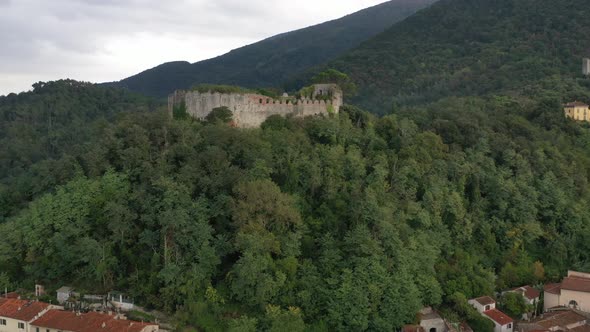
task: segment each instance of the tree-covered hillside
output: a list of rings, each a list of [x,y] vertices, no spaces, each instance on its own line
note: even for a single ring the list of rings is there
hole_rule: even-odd
[[[580,79],[582,58],[590,55],[590,12],[587,2],[582,0],[500,0],[496,1],[480,0],[442,0],[396,25],[335,61],[329,65],[351,75],[361,89],[355,101],[372,110],[390,109],[392,103],[411,104],[428,102],[451,95],[465,96],[495,93],[518,94],[537,97],[551,91],[568,92],[572,97],[580,95],[580,85],[586,90],[590,82]]]
[[[144,112],[154,109],[154,105],[143,97],[118,89],[96,87],[92,84],[67,80],[63,81],[33,84],[33,92],[0,96],[0,222],[23,206],[24,203],[58,184],[62,184],[79,170],[72,166],[73,158],[82,153],[87,153],[87,144],[97,139],[99,134],[109,122],[114,120],[121,112],[138,111]]]
[[[405,108],[381,118],[347,105],[338,116],[300,119],[269,118],[260,129],[240,130],[218,121],[203,123],[187,119],[171,119],[163,112],[120,112],[97,123],[97,110],[113,115],[119,110],[145,109],[146,104],[118,91],[63,82],[45,84],[31,93],[0,99],[0,109],[12,134],[3,136],[2,178],[5,221],[0,221],[0,286],[32,288],[35,282],[54,289],[65,284],[93,293],[115,289],[127,292],[141,305],[158,308],[176,316],[176,321],[207,331],[391,331],[415,320],[417,311],[424,305],[438,306],[453,321],[467,320],[477,331],[490,331],[490,323],[470,309],[465,298],[494,294],[494,290],[558,279],[568,268],[590,269],[590,190],[590,128],[564,119],[559,99],[548,98],[538,101],[505,96],[446,98],[424,107]],[[52,133],[52,115],[69,112],[87,121],[60,120],[62,131],[74,130],[71,137]]]
[[[185,62],[174,62],[163,64],[111,85],[127,88],[133,91],[156,97],[164,97],[176,89],[185,89],[200,83],[239,85],[252,88],[280,86],[285,80],[310,68],[324,63],[338,56],[414,13],[437,0],[392,0],[382,4],[366,9],[339,19],[314,26],[278,35],[248,46],[237,49],[216,58],[192,64]]]

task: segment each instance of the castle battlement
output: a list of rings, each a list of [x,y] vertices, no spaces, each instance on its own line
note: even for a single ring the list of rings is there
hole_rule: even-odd
[[[277,98],[272,98],[264,95],[253,93],[223,93],[212,91],[205,92],[177,90],[168,97],[168,110],[171,115],[174,108],[184,103],[187,113],[197,119],[204,120],[213,109],[220,107],[226,107],[232,111],[234,124],[239,127],[246,128],[258,127],[269,117],[273,115],[304,117],[308,116],[333,113],[338,113],[343,103],[343,93],[337,84],[315,84],[313,88],[312,96],[299,98],[286,96]]]

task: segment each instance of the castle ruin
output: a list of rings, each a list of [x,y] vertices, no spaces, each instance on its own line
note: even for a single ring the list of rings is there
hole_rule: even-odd
[[[256,93],[223,93],[212,91],[205,92],[180,90],[175,92],[168,97],[168,112],[172,115],[174,108],[184,104],[189,115],[203,121],[214,108],[226,107],[233,112],[233,123],[236,127],[245,128],[253,128],[258,127],[269,117],[273,115],[303,117],[323,114],[338,113],[340,108],[343,104],[343,92],[337,84],[314,84],[311,95],[298,98],[286,95],[278,98],[274,98]]]

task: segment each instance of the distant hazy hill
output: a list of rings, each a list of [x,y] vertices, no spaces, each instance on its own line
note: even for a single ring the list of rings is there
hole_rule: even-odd
[[[164,64],[113,84],[120,87],[125,87],[131,90],[153,96],[162,97],[175,89],[186,88],[197,83],[233,84],[248,87],[266,87],[279,85],[290,77],[310,68],[330,60],[338,56],[388,28],[394,24],[437,0],[393,0],[330,22],[275,36],[254,44],[237,49],[218,57],[193,64],[186,62],[172,62]]]
[[[404,104],[426,102],[453,95],[479,95],[496,92],[535,95],[541,91],[569,91],[589,81],[581,79],[582,56],[590,56],[590,14],[587,0],[443,0],[401,22],[328,65],[350,74],[360,87],[360,93],[355,101],[377,112],[387,111],[394,101]]]

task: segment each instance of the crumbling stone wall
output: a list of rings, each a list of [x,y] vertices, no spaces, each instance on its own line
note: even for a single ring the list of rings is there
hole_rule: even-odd
[[[184,102],[188,114],[202,120],[215,108],[226,106],[233,112],[233,120],[235,125],[242,128],[248,128],[259,127],[266,119],[272,115],[286,116],[290,114],[297,117],[301,117],[324,114],[331,112],[338,113],[343,103],[343,96],[339,87],[334,84],[319,84],[314,86],[314,92],[313,96],[296,100],[286,97],[275,99],[260,94],[241,94],[237,93],[227,94],[212,92],[201,93],[196,91],[177,91],[170,95],[168,101],[168,110],[171,115],[174,107],[180,105]]]

